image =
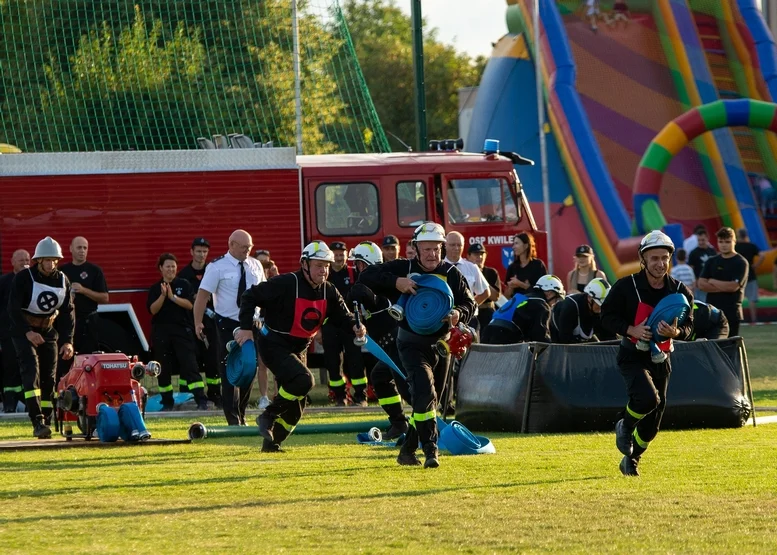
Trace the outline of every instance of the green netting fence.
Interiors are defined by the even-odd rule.
[[[296,129],[291,0],[0,0],[0,143],[12,143],[26,152],[186,149],[197,148],[196,137],[240,132],[261,143],[272,141],[275,146],[296,146]],[[298,8],[300,51],[303,150],[306,154],[341,152],[384,152],[390,149],[361,72],[338,0],[300,0]]]

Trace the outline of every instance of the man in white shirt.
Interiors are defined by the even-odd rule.
[[[446,256],[445,260],[456,267],[463,275],[466,279],[478,305],[488,299],[490,291],[489,285],[478,266],[462,257],[464,245],[464,236],[458,232],[452,231],[446,237]],[[476,317],[478,313],[476,308],[473,317],[468,324],[477,329],[478,327],[478,321]]]
[[[698,247],[698,235],[703,232],[706,233],[706,229],[704,225],[698,224],[694,229],[692,234],[683,241],[683,248],[688,255],[696,248]]]
[[[204,329],[203,318],[209,297],[213,297],[218,333],[219,360],[222,384],[222,399],[224,412],[229,425],[245,425],[245,412],[250,396],[250,387],[243,390],[234,387],[229,382],[226,375],[226,344],[233,339],[233,329],[241,327],[238,319],[241,296],[248,288],[266,280],[263,268],[259,261],[249,256],[253,246],[252,237],[245,230],[236,230],[231,234],[228,244],[228,253],[215,259],[207,266],[199,288],[194,306],[195,331],[198,338],[202,338]]]

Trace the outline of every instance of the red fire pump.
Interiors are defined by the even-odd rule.
[[[450,330],[450,335],[448,339],[442,339],[437,342],[436,347],[439,355],[443,357],[449,354],[458,360],[462,359],[471,345],[473,341],[475,333],[473,329],[466,325],[460,322]]]
[[[158,362],[151,361],[147,364],[138,361],[137,356],[129,357],[121,353],[94,353],[76,356],[71,370],[61,378],[55,393],[54,408],[56,430],[69,439],[73,437],[84,437],[87,441],[92,438],[97,426],[98,405],[105,404],[117,410],[124,403],[135,402],[144,414],[147,391],[139,383],[145,374],[154,377],[159,375],[161,368]],[[71,422],[75,421],[82,435],[74,435]]]

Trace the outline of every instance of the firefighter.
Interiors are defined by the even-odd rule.
[[[218,349],[217,345],[218,339],[216,325],[214,320],[213,303],[209,300],[206,312],[206,316],[203,320],[204,327],[203,334],[207,341],[196,341],[196,353],[199,371],[205,374],[205,380],[207,388],[207,398],[214,403],[215,408],[222,408],[221,393],[221,378],[219,372]],[[209,241],[203,237],[193,239],[190,250],[192,260],[178,272],[177,277],[187,280],[191,286],[192,302],[195,299],[208,264],[207,259],[210,247]],[[179,380],[179,386],[183,385]]]
[[[515,293],[509,301],[496,310],[491,321],[482,333],[482,343],[487,344],[513,344],[523,342],[551,342],[550,321],[551,310],[554,305],[565,297],[565,291],[561,280],[556,276],[547,274],[539,278],[534,286],[525,293]]]
[[[401,465],[421,465],[416,453],[420,441],[425,457],[424,468],[435,468],[439,466],[437,441],[438,433],[436,418],[436,409],[438,402],[435,384],[434,370],[439,358],[435,345],[439,339],[447,337],[449,328],[461,321],[468,322],[475,310],[475,301],[464,276],[451,264],[444,262],[446,233],[442,225],[428,222],[417,227],[412,235],[417,256],[414,260],[400,259],[368,267],[360,277],[361,282],[378,294],[416,294],[416,282],[411,278],[416,275],[432,274],[439,277],[447,283],[453,295],[453,308],[436,331],[426,334],[413,332],[405,317],[400,323],[397,338],[397,348],[400,360],[407,374],[413,412],[406,439],[401,448],[397,461]]]
[[[159,389],[162,399],[162,411],[170,411],[174,409],[174,399],[171,379],[174,367],[189,390],[193,394],[199,410],[207,410],[207,398],[204,393],[204,386],[196,357],[196,345],[193,330],[191,312],[193,308],[191,286],[187,280],[177,277],[177,259],[172,253],[164,253],[158,259],[157,268],[161,275],[161,280],[150,287],[147,302],[147,307],[152,316],[151,321],[152,348],[156,359],[161,362],[161,372],[158,378]]]
[[[396,342],[398,323],[387,311],[399,297],[398,292],[393,295],[393,299],[381,295],[377,295],[358,279],[348,294],[347,303],[350,308],[355,301],[359,304],[365,324],[370,336],[387,354],[396,365],[402,370],[401,362],[397,351]],[[380,406],[386,412],[391,426],[383,435],[383,439],[392,440],[407,432],[409,427],[407,419],[403,412],[402,401],[410,404],[410,395],[407,382],[400,377],[395,376],[391,368],[383,362],[377,361],[371,370],[370,379]],[[362,242],[353,249],[354,264],[358,273],[363,273],[367,267],[383,263],[381,248],[373,242]]]
[[[605,278],[595,278],[586,284],[582,293],[577,293],[565,297],[563,301],[556,303],[551,312],[551,339],[553,343],[566,344],[575,344],[600,341],[601,332],[597,329],[600,319],[601,307],[610,289],[610,285]]]
[[[617,359],[618,366],[625,381],[629,399],[622,418],[616,424],[616,446],[623,455],[619,468],[625,476],[638,476],[638,464],[642,455],[657,434],[666,403],[666,395],[671,369],[671,355],[661,363],[652,362],[650,352],[638,350],[636,343],[641,340],[649,341],[652,337],[651,328],[646,325],[648,316],[661,299],[673,293],[682,293],[693,306],[693,296],[685,285],[668,275],[669,265],[675,247],[670,238],[661,231],[652,231],[642,239],[638,250],[641,267],[639,272],[620,279],[613,285],[602,306],[602,325],[622,337]],[[676,321],[669,323],[662,321],[657,327],[660,337],[671,338],[661,345],[661,350],[669,354],[672,339],[688,340],[693,335],[693,318],[690,314],[688,318],[680,327]]]
[[[724,339],[729,337],[729,323],[724,313],[719,309],[708,303],[700,301],[694,299],[693,307],[694,315],[694,330],[690,340],[707,340]]]
[[[53,409],[52,398],[55,388],[55,379],[58,353],[65,360],[72,358],[74,351],[72,343],[75,330],[75,313],[68,278],[56,268],[63,256],[60,245],[48,235],[37,244],[32,260],[38,263],[34,266],[21,271],[14,277],[8,303],[8,310],[11,321],[11,332],[20,367],[28,413],[33,425],[33,435],[40,439],[51,438],[51,430],[49,426]]]
[[[362,338],[366,332],[364,326],[356,327],[354,318],[337,289],[326,280],[334,255],[324,242],[315,241],[305,246],[300,259],[301,268],[297,272],[284,274],[250,288],[242,296],[239,314],[240,329],[234,337],[240,345],[253,338],[253,318],[256,307],[260,307],[265,317],[264,324],[258,336],[258,349],[262,359],[275,377],[279,392],[257,420],[260,434],[263,438],[262,452],[278,452],[282,443],[293,430],[302,416],[307,402],[307,396],[314,384],[313,375],[303,362],[308,347],[326,319]]]
[[[0,349],[2,353],[2,364],[3,404],[5,413],[15,413],[19,402],[23,402],[24,394],[18,362],[11,334],[11,326],[10,317],[7,306],[13,280],[16,274],[29,267],[30,263],[30,254],[25,249],[19,249],[14,252],[11,259],[12,271],[0,277]]]
[[[364,362],[360,348],[354,345],[349,330],[344,330],[336,324],[326,322],[321,329],[325,366],[328,372],[330,393],[336,405],[343,406],[348,403],[348,398],[345,379],[341,372],[341,366],[354,389],[352,400],[355,405],[364,406],[368,404],[366,394],[367,381]],[[351,287],[355,280],[354,268],[346,264],[346,244],[340,241],[335,241],[328,245],[333,254],[334,260],[330,268],[327,280],[336,288],[343,298],[346,298]]]

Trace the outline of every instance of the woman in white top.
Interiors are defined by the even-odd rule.
[[[606,279],[606,275],[600,270],[598,270],[596,264],[592,248],[588,244],[578,246],[575,253],[575,268],[567,274],[567,291],[571,292],[576,291],[583,292],[587,284],[595,278],[602,278]]]

